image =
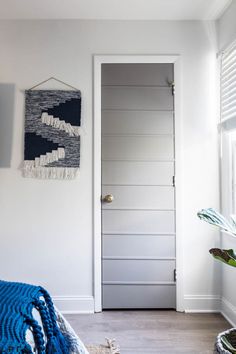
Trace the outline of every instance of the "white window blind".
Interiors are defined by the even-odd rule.
[[[236,41],[228,48],[222,53],[221,64],[221,125],[223,129],[227,130],[231,130],[236,129]]]

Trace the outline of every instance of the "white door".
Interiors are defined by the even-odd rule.
[[[174,104],[173,89],[170,84],[174,81],[173,64],[102,64],[102,71],[102,232],[102,287],[103,309],[116,308],[176,308],[175,266],[176,262],[175,239],[175,196],[174,177],[175,173],[174,134]]]

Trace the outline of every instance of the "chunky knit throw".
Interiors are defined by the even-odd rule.
[[[35,344],[35,348],[38,354],[68,354],[70,351],[70,343],[68,339],[64,337],[57,326],[56,317],[53,304],[50,296],[46,290],[39,286],[35,286],[21,283],[13,282],[0,281],[0,353],[33,353],[31,346],[26,341],[26,332],[29,328],[33,333]],[[40,314],[44,331],[44,335],[42,328],[34,318],[32,313],[33,309],[37,309]]]

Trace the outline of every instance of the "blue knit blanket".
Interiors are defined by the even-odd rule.
[[[63,336],[59,329],[56,321],[56,317],[53,304],[50,296],[46,290],[39,286],[35,286],[21,283],[13,282],[0,281],[0,353],[9,353],[13,354],[18,353],[33,353],[31,346],[26,341],[26,331],[30,329],[33,333],[36,349],[38,354],[68,354],[70,351],[70,343],[69,339]],[[34,309],[38,310],[42,321],[43,329],[33,317],[32,310]]]

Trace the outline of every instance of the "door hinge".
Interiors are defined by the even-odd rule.
[[[171,87],[171,91],[173,96],[175,95],[175,83],[173,82],[168,82],[169,87]]]
[[[175,187],[175,176],[173,176],[172,179],[172,186]]]
[[[176,282],[177,276],[176,269],[174,269],[174,282]]]

